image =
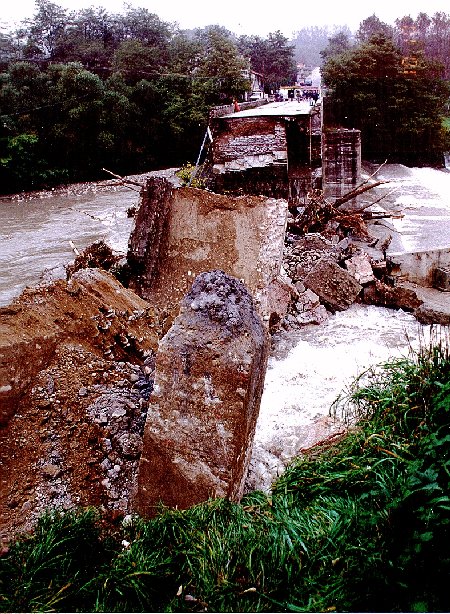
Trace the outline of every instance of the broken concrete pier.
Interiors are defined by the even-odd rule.
[[[183,301],[180,314],[161,342],[157,353],[154,391],[150,397],[138,477],[138,489],[135,505],[136,510],[145,517],[152,516],[159,502],[174,507],[185,508],[213,497],[226,497],[237,502],[242,496],[261,399],[269,349],[268,335],[254,307],[252,298],[242,282],[220,271],[212,271],[198,276],[188,294]]]
[[[130,287],[159,310],[168,310],[168,326],[178,314],[180,301],[190,289],[196,276],[204,272],[219,269],[234,277],[243,280],[255,300],[256,308],[265,322],[283,317],[291,296],[285,279],[280,275],[287,218],[287,201],[261,196],[248,196],[233,197],[193,188],[174,189],[165,179],[154,178],[148,181],[142,195],[141,203],[130,238],[127,258],[131,272]]]

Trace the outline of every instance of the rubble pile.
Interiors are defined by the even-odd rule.
[[[332,203],[325,198],[320,190],[311,190],[305,205],[289,212],[283,262],[283,266],[295,289],[288,311],[282,323],[284,328],[297,327],[307,324],[319,324],[326,320],[329,313],[346,309],[355,302],[378,305],[408,311],[417,312],[423,301],[419,298],[414,290],[396,284],[396,279],[390,276],[386,252],[392,237],[388,234],[380,237],[372,237],[368,221],[389,216],[371,208],[370,204],[358,205],[356,197],[383,182],[364,183]]]
[[[10,456],[6,508],[17,527],[25,520],[25,527],[31,527],[36,519],[48,508],[69,509],[76,505],[96,505],[112,516],[129,512],[142,445],[142,437],[147,410],[146,403],[153,385],[154,357],[152,353],[140,364],[106,359],[93,353],[78,343],[68,343],[58,347],[50,365],[39,373],[27,398],[27,408],[14,416],[9,428],[10,435],[7,448]]]
[[[345,309],[360,298],[363,287],[371,285],[375,279],[369,256],[359,247],[353,245],[349,238],[340,239],[337,235],[331,240],[318,233],[310,233],[303,236],[288,234],[286,240],[283,259],[283,265],[296,290],[283,323],[284,328],[297,327],[307,324],[319,324],[326,320],[328,314]]]
[[[77,506],[99,506],[108,514],[124,514],[130,510],[142,440],[148,398],[153,385],[154,357],[160,334],[160,318],[150,305],[125,288],[107,272],[91,268],[78,271],[67,281],[59,280],[48,285],[27,290],[9,306],[0,309],[0,421],[2,425],[0,432],[0,541],[6,540],[15,531],[32,527],[35,520],[45,509],[68,509]]]

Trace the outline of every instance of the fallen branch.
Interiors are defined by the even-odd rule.
[[[135,185],[140,187],[141,188],[145,187],[145,184],[144,184],[140,182],[123,177],[104,168],[102,168],[103,171],[109,174],[117,179],[120,183],[121,184],[127,186],[125,187],[130,187],[130,185]]]
[[[363,215],[363,219],[381,219],[385,218],[398,219],[403,219],[404,215],[402,214],[398,214],[390,212],[364,212]]]
[[[77,248],[72,240],[69,241],[69,242],[72,249],[75,254],[75,255],[79,256],[80,254],[79,250]]]
[[[389,183],[386,181],[378,181],[373,184],[369,185],[364,185],[359,188],[352,190],[343,196],[336,199],[334,205],[337,209],[350,200],[362,194],[367,191],[386,183]],[[356,214],[356,211],[351,212]],[[365,207],[370,206],[366,205]]]
[[[380,170],[387,162],[387,158],[376,170],[374,173],[373,173],[366,179],[357,186],[351,190],[348,194],[352,194],[354,191],[367,184]]]

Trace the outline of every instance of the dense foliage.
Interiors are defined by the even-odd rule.
[[[267,39],[263,39],[257,36],[241,36],[238,42],[241,53],[250,59],[250,63],[254,71],[264,76],[265,87],[267,92],[273,92],[278,90],[281,85],[288,83],[296,83],[297,69],[294,59],[294,46],[290,45],[287,39],[278,31],[269,35]]]
[[[354,45],[368,42],[372,36],[381,34],[391,40],[400,50],[405,57],[409,57],[417,53],[421,53],[429,60],[437,62],[443,66],[445,79],[450,79],[450,15],[443,12],[437,12],[430,16],[421,11],[414,20],[410,15],[396,19],[394,24],[390,25],[382,21],[374,14],[363,20],[356,32],[352,34],[347,26],[319,27],[311,27],[303,28],[294,34],[295,60],[310,66],[317,66],[322,64],[322,59],[328,57],[332,51],[343,51],[341,41],[345,41],[344,46],[348,48]],[[331,43],[331,47],[324,56],[323,52]]]
[[[338,125],[361,130],[363,158],[381,161],[387,159],[391,162],[400,162],[413,165],[442,163],[442,151],[449,146],[442,121],[446,111],[449,93],[448,84],[441,78],[442,72],[439,66],[418,53],[415,58],[414,69],[410,69],[405,62],[405,58],[389,37],[382,32],[371,36],[367,41],[336,54],[330,53],[323,67],[323,79],[329,89],[328,93],[326,122],[328,126]]]
[[[0,559],[0,610],[5,611],[267,611],[348,611],[352,612],[449,611],[450,599],[446,584],[450,569],[448,546],[450,535],[450,360],[448,339],[441,339],[406,359],[394,361],[364,374],[338,405],[346,415],[357,415],[360,423],[340,443],[297,460],[276,483],[270,497],[258,491],[247,495],[239,506],[224,500],[211,501],[184,511],[164,510],[150,522],[135,518],[109,530],[93,510],[43,516],[35,532],[18,540]]]

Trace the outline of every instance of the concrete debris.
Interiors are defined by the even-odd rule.
[[[236,502],[242,497],[263,386],[269,347],[268,335],[255,309],[250,295],[242,283],[219,270],[198,275],[182,303],[180,314],[160,343],[156,359],[155,388],[150,398],[138,479],[138,490],[135,507],[142,516],[151,516],[160,500],[166,505],[184,508],[212,497],[225,496]]]
[[[294,283],[303,280],[313,269],[321,258],[325,256],[330,260],[338,261],[341,255],[341,250],[329,240],[317,233],[310,233],[301,237],[295,237],[292,242],[286,246],[284,254],[284,265],[287,271]]]
[[[349,273],[351,275],[355,278],[357,282],[364,286],[376,280],[369,257],[366,253],[360,253],[353,256],[345,261],[345,267]]]
[[[422,304],[414,311],[414,315],[418,321],[422,324],[438,324],[444,326],[450,326],[450,310],[448,306],[445,310],[439,307],[435,307],[434,305],[430,304]]]
[[[450,290],[450,267],[436,267],[433,272],[433,287],[437,289],[442,291],[449,292]]]
[[[180,302],[190,289],[196,276],[203,272],[219,269],[244,282],[254,298],[256,306],[265,323],[284,317],[284,312],[272,311],[284,308],[285,300],[279,300],[279,293],[283,280],[279,278],[281,269],[287,214],[287,201],[259,196],[245,196],[235,197],[193,188],[174,189],[167,181],[151,179],[143,192],[141,204],[130,239],[128,254],[130,285],[136,292],[159,310],[168,309],[170,324],[178,314]]]
[[[364,288],[362,296],[364,302],[368,304],[378,305],[406,311],[413,311],[419,307],[423,301],[419,298],[414,290],[399,286],[390,286],[376,279],[376,281]]]
[[[57,280],[32,290],[27,290],[8,307],[0,308],[0,461],[3,470],[0,494],[0,535],[31,529],[46,508],[63,509],[92,505],[101,507],[111,520],[137,510],[148,517],[159,501],[182,508],[212,496],[226,496],[238,502],[244,487],[269,352],[269,335],[282,326],[288,336],[294,328],[325,322],[331,312],[347,309],[355,301],[412,311],[419,322],[450,324],[450,308],[447,294],[432,288],[413,287],[414,282],[429,286],[434,254],[385,254],[391,236],[370,237],[362,208],[345,212],[312,191],[312,205],[288,217],[287,200],[262,196],[231,196],[190,188],[179,188],[162,178],[154,178],[143,187],[141,207],[137,210],[126,265],[121,267],[107,245],[95,245],[66,270],[70,280]],[[279,450],[254,460],[253,466],[272,476],[274,463],[282,470]],[[448,290],[447,260],[440,254],[439,271],[434,273],[435,286]],[[119,275],[123,285],[109,273],[91,266],[107,268]],[[405,267],[411,274],[408,283],[401,280]]]
[[[307,276],[303,280],[305,286],[314,292],[319,296],[322,303],[332,312],[345,310],[355,301],[361,291],[362,287],[353,276],[333,262],[323,257]]]

